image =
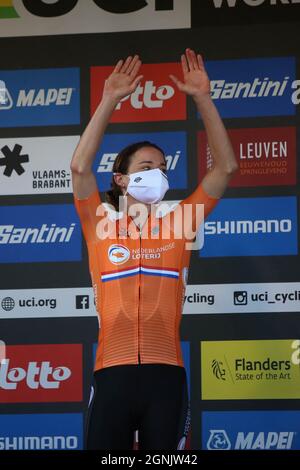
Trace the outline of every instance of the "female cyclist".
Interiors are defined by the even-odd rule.
[[[192,97],[203,120],[213,160],[213,167],[207,173],[198,187],[170,213],[159,217],[153,209],[163,198],[168,186],[165,155],[157,145],[149,142],[134,143],[121,151],[116,157],[113,168],[112,189],[106,193],[107,201],[117,210],[115,218],[102,204],[92,167],[93,161],[110,118],[119,101],[134,92],[143,78],[140,74],[141,61],[137,55],[119,61],[105,83],[102,99],[84,132],[74,153],[71,165],[75,206],[79,215],[89,254],[89,266],[100,324],[94,376],[93,395],[90,401],[86,449],[132,449],[135,429],[139,431],[139,449],[153,449],[172,450],[184,447],[188,417],[188,400],[186,376],[183,364],[179,332],[190,254],[188,240],[193,240],[201,219],[201,207],[205,216],[214,208],[237,168],[237,164],[231,144],[221,119],[210,97],[210,83],[201,57],[189,48],[181,57],[183,79],[170,75],[178,89]]]

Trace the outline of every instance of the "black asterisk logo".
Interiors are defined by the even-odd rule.
[[[0,159],[0,166],[5,166],[4,175],[10,177],[14,169],[18,175],[24,174],[24,169],[22,163],[29,162],[29,158],[27,154],[21,156],[22,146],[17,143],[11,151],[7,145],[1,148],[2,153],[5,157]]]

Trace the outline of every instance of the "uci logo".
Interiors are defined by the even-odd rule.
[[[122,245],[118,244],[114,244],[109,247],[108,251],[108,255],[110,262],[116,265],[119,265],[124,263],[128,260],[130,256],[130,252],[129,249]]]
[[[23,5],[28,11],[30,13],[36,16],[48,18],[61,16],[67,14],[75,8],[79,0],[59,0],[55,2],[50,2],[46,0],[22,0]],[[138,11],[148,6],[148,2],[145,0],[130,0],[130,2],[124,2],[124,0],[93,0],[94,3],[101,9],[107,12],[115,14],[124,14]],[[6,0],[3,6],[0,5],[0,19],[18,18],[19,15],[14,7],[14,0]],[[174,0],[155,0],[155,11],[170,10],[174,10]]]

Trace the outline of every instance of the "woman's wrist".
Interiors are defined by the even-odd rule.
[[[100,104],[105,105],[110,105],[114,107],[118,104],[121,98],[118,97],[110,93],[104,93],[101,100]]]
[[[197,94],[195,94],[192,96],[195,103],[198,107],[201,107],[211,103],[212,99],[210,93],[204,93],[206,94],[199,93]]]

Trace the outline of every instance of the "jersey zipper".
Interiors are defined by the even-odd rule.
[[[138,363],[141,364],[140,355],[140,320],[139,316],[140,308],[140,299],[141,281],[141,256],[140,256],[139,261],[139,289],[138,308]],[[139,239],[140,255],[141,255],[141,238],[142,232],[140,227],[139,232]]]

